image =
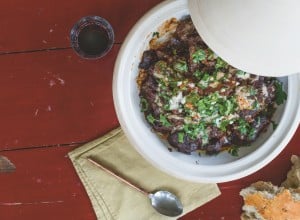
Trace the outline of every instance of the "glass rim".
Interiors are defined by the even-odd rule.
[[[102,57],[106,55],[111,49],[114,43],[115,38],[114,31],[111,25],[105,18],[95,15],[88,15],[90,16],[85,16],[79,19],[73,26],[70,32],[70,43],[73,50],[81,57],[87,59],[97,59]],[[94,55],[89,54],[81,50],[79,45],[78,38],[79,34],[82,29],[86,27],[91,24],[95,24],[102,27],[106,31],[109,40],[105,50],[98,54]]]

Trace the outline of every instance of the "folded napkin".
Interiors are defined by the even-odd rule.
[[[70,152],[69,156],[86,190],[98,219],[117,220],[126,220],[137,219],[141,220],[156,219],[174,219],[162,215],[158,213],[152,208],[148,197],[118,180],[114,177],[97,167],[87,160],[87,157],[91,157],[102,164],[138,185],[142,188],[149,192],[154,192],[161,189],[168,190],[178,196],[182,202],[184,210],[182,215],[187,213],[216,197],[220,194],[219,190],[216,184],[210,184],[194,183],[178,179],[168,175],[155,168],[141,157],[130,144],[121,129],[117,128],[100,138]]]

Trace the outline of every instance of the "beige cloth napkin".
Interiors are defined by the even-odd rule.
[[[89,196],[96,215],[98,219],[117,220],[127,220],[138,219],[140,220],[173,219],[159,214],[152,208],[148,197],[126,185],[89,162],[86,158],[90,156],[116,172],[121,173],[123,177],[135,183],[150,192],[154,192],[160,189],[169,190],[175,194],[181,199],[184,209],[183,215],[189,212],[214,198],[220,194],[220,192],[216,184],[210,184],[194,183],[181,180],[168,175],[155,168],[142,158],[130,144],[121,129],[117,128],[100,138],[70,152],[69,156]]]

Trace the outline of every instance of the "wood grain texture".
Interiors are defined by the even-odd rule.
[[[0,154],[9,158],[16,166],[16,172],[0,174],[0,219],[9,220],[39,219],[48,220],[56,219],[87,220],[95,220],[96,218],[87,195],[70,161],[67,157],[67,153],[79,145],[102,135],[118,125],[118,121],[115,114],[112,97],[112,75],[114,63],[121,44],[129,30],[144,13],[162,0],[133,0],[129,1],[115,0],[107,1],[101,0],[71,1],[40,1],[36,0],[20,1],[13,0],[1,2],[0,25],[0,135]],[[253,182],[259,180],[271,181],[275,184],[280,184],[285,178],[286,173],[291,165],[289,161],[292,154],[299,154],[300,129],[284,151],[270,164],[254,174],[236,181],[220,184],[222,195],[210,202],[181,218],[181,220],[219,220],[233,220],[238,219],[241,212],[242,202],[239,191]],[[80,58],[70,49],[69,36],[70,29],[77,20],[86,15],[98,15],[107,19],[113,26],[116,36],[116,44],[108,55],[99,60],[84,60]]]
[[[11,54],[0,56],[0,69],[1,73],[0,78],[0,119],[2,126],[0,126],[0,150],[37,146],[59,145],[77,142],[82,143],[97,137],[118,125],[114,109],[112,97],[112,75],[114,62],[119,48],[117,44],[109,54],[102,59],[98,60],[84,60],[80,58],[70,49],[54,51],[44,51],[32,53]]]
[[[13,160],[17,168],[16,172],[9,174],[0,174],[0,180],[1,184],[0,191],[0,219],[6,220],[27,219],[72,219],[76,220],[89,219],[96,219],[87,195],[67,155],[70,150],[74,149],[74,147],[50,147],[46,148],[32,149],[17,151],[4,152],[4,155]]]
[[[43,49],[48,48],[64,48],[70,46],[69,37],[69,33],[72,27],[81,17],[89,15],[97,15],[103,17],[109,21],[115,30],[116,42],[122,42],[127,33],[137,20],[150,8],[163,0],[145,0],[133,1],[111,0],[107,1],[101,0],[91,0],[79,1],[81,0],[65,1],[56,0],[48,1],[31,0],[25,1],[12,0],[1,2],[0,25],[0,53],[16,51],[26,51]]]
[[[16,173],[6,174],[0,174],[0,180],[1,184],[0,191],[0,219],[16,220],[20,219],[39,219],[50,220],[55,219],[94,220],[96,219],[85,191],[67,155],[69,151],[78,146],[71,146],[69,147],[48,147],[32,149],[3,152],[3,155],[11,159],[15,164],[17,168]],[[284,151],[271,163],[264,168],[254,174],[236,181],[219,184],[222,195],[179,219],[184,220],[197,219],[212,220],[223,219],[227,220],[238,219],[241,212],[242,203],[242,199],[239,195],[239,191],[243,188],[258,180],[271,181],[275,184],[279,185],[286,177],[286,172],[291,168],[290,157],[293,154],[300,154],[298,144],[300,141],[300,128],[297,133]]]

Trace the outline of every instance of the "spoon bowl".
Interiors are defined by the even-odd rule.
[[[158,212],[163,215],[174,217],[181,215],[183,211],[183,207],[181,202],[178,197],[175,196],[175,195],[168,191],[161,190],[154,193],[150,193],[146,191],[139,186],[136,185],[132,183],[115,173],[104,166],[97,162],[93,159],[89,157],[89,158],[86,159],[94,165],[102,169],[102,170],[115,177],[119,180],[135,189],[149,198],[151,202],[152,207]]]
[[[173,194],[167,191],[158,191],[153,194],[150,193],[148,196],[150,198],[151,202],[151,204],[156,211],[167,216],[174,217],[179,215],[182,214],[183,210],[183,207],[179,199]]]

